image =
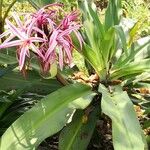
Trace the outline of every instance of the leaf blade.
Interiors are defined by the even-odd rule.
[[[39,143],[46,138],[51,135],[52,135],[60,130],[66,123],[68,119],[68,118],[72,113],[74,109],[74,108],[68,106],[69,103],[76,99],[89,94],[89,95],[93,93],[88,86],[79,84],[74,84],[62,88],[50,94],[42,100],[36,105],[31,109],[24,114],[11,125],[6,131],[1,138],[1,142],[0,149],[6,150],[7,149],[13,149],[17,150],[22,149],[32,149],[38,146]],[[8,143],[6,147],[6,143],[9,139],[9,145]]]
[[[105,87],[101,85],[99,91],[102,92],[102,111],[112,119],[113,137],[113,139],[114,149],[119,150],[117,149],[130,150],[140,150],[146,148],[147,146],[145,142],[145,139],[143,134],[139,123],[134,110],[133,105],[128,96],[127,93],[122,91],[122,89],[114,89],[118,92],[113,93],[113,95],[109,93]]]
[[[59,149],[62,150],[75,150],[77,149],[84,150],[86,149],[88,145],[94,130],[96,123],[97,116],[98,112],[98,108],[94,108],[93,112],[88,116],[85,115],[83,111],[80,110],[75,113],[77,114],[75,114],[72,122],[65,128],[64,129],[61,133],[60,137],[59,138]],[[87,117],[87,121],[84,123],[83,121],[84,117]]]

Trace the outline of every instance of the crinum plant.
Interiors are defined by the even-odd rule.
[[[76,11],[64,16],[63,15],[62,4],[52,4],[44,7],[37,12],[38,13],[26,15],[23,22],[15,15],[16,26],[12,24],[9,20],[5,20],[8,28],[0,37],[7,36],[6,40],[0,45],[0,48],[17,47],[17,56],[20,70],[26,73],[28,66],[28,62],[31,62],[31,58],[37,59],[40,65],[40,73],[44,74],[51,70],[54,63],[59,68],[56,77],[64,86],[51,93],[46,96],[34,106],[17,119],[5,132],[1,137],[0,144],[0,149],[4,150],[13,149],[17,150],[24,149],[35,149],[46,138],[51,136],[61,130],[59,141],[59,149],[62,150],[78,149],[85,150],[87,147],[93,134],[97,121],[103,113],[112,119],[112,132],[113,146],[115,150],[141,150],[148,149],[144,135],[138,120],[131,100],[136,98],[134,91],[135,87],[140,86],[149,86],[150,59],[149,56],[149,38],[144,44],[139,45],[132,40],[131,34],[127,37],[121,25],[122,12],[120,0],[110,0],[105,15],[105,22],[101,22],[95,6],[91,1],[80,1],[79,6],[81,11],[83,27],[79,23],[78,14]],[[68,79],[62,70],[67,66],[72,66],[72,52],[75,48],[85,59],[89,73],[89,77],[93,73],[95,77],[93,80],[87,79],[83,79],[83,83],[79,83],[72,78]],[[31,71],[34,71],[34,63],[29,65],[32,67]],[[134,26],[130,33],[134,31]]]

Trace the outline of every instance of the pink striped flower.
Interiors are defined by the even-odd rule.
[[[65,13],[62,9],[62,4],[58,4],[54,3],[56,4],[51,4],[46,6],[41,9],[36,13],[32,14],[27,14],[24,19],[25,20],[21,21],[18,15],[14,13],[13,17],[16,23],[16,25],[12,24],[7,18],[6,20],[6,24],[8,29],[2,34],[1,33],[0,38],[7,37],[5,41],[0,45],[0,49],[11,47],[15,46],[17,49],[17,56],[20,70],[23,70],[25,67],[26,58],[30,58],[30,53],[31,51],[35,54],[39,61],[41,65],[41,68],[43,72],[48,72],[52,64],[57,61],[59,66],[61,70],[63,69],[64,65],[70,65],[72,62],[72,52],[74,48],[73,42],[72,41],[71,34],[74,33],[79,41],[81,47],[82,49],[82,43],[83,41],[81,36],[79,32],[79,30],[81,26],[77,21],[79,15],[76,10],[68,15],[66,15],[62,20],[62,14]]]
[[[53,52],[55,52],[57,56],[58,62],[61,70],[63,69],[64,63],[67,64],[71,64],[72,62],[72,51],[74,47],[71,37],[71,33],[74,32],[78,39],[80,43],[81,48],[82,48],[82,44],[83,40],[78,30],[79,30],[81,26],[75,22],[78,16],[77,12],[73,12],[65,17],[61,22],[56,29],[54,29],[50,37],[49,42],[49,47],[45,54],[45,57],[46,61],[49,60],[50,57]]]
[[[0,37],[1,38],[8,35],[10,36],[0,45],[0,49],[11,47],[17,47],[17,53],[19,64],[19,69],[22,70],[25,64],[25,60],[26,56],[29,57],[30,57],[30,53],[29,49],[30,49],[35,53],[39,55],[40,57],[44,58],[43,56],[35,44],[41,42],[46,42],[46,39],[40,37],[32,36],[31,35],[31,31],[29,30],[32,30],[30,26],[31,25],[25,26],[23,24],[17,15],[15,13],[14,18],[16,22],[17,26],[17,27],[12,24],[7,18],[6,20],[6,24],[8,28],[8,30],[3,34]],[[39,31],[37,32],[43,32],[38,29]],[[18,39],[13,39],[16,38]]]

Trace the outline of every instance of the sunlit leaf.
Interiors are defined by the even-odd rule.
[[[120,21],[122,13],[121,6],[121,0],[109,0],[109,4],[107,10],[106,9],[105,20],[105,29],[107,30],[111,27],[115,25],[118,25]]]
[[[141,20],[138,20],[130,30],[129,33],[130,38],[129,36],[129,41],[128,46],[131,46],[132,42],[133,44],[134,39],[137,34],[137,32],[140,28],[141,24]]]
[[[83,96],[93,94],[88,86],[79,84],[74,84],[62,88],[48,95],[38,103],[35,106],[25,113],[10,126],[6,131],[1,138],[1,142],[0,149],[6,150],[11,149],[19,150],[22,149],[34,149],[46,138],[61,130],[66,123],[70,117],[70,115],[74,112],[74,108],[73,105],[70,105],[73,101]],[[80,102],[78,105],[80,106]]]
[[[42,7],[51,3],[55,2],[55,0],[28,0],[31,5],[36,9],[38,9]]]
[[[83,49],[83,54],[85,58],[92,66],[96,71],[99,75],[100,73],[103,68],[101,63],[99,59],[96,59],[97,57],[96,53],[92,50],[94,49],[90,49],[92,48],[90,47],[85,43],[84,42]]]
[[[62,150],[78,150],[76,149],[84,150],[86,149],[88,145],[94,130],[96,124],[96,120],[98,115],[98,109],[96,108],[94,108],[93,112],[92,112],[88,115],[87,116],[83,113],[85,112],[80,110],[76,112],[71,123],[66,127],[63,130],[60,135],[59,140],[59,149]],[[86,118],[85,120],[83,119]]]
[[[115,150],[142,150],[147,149],[147,146],[145,140],[144,134],[143,134],[139,123],[135,112],[133,106],[133,105],[126,92],[122,91],[123,90],[119,87],[117,87],[113,90],[116,91],[111,94],[108,91],[104,86],[100,85],[99,91],[102,92],[102,105],[101,103],[103,113],[104,113],[109,116],[112,120],[112,129],[113,141],[113,145]]]
[[[122,53],[122,54],[118,61],[115,63],[114,68],[119,68],[128,63],[134,61],[139,62],[137,61],[141,61],[141,59],[148,58],[150,54],[150,37],[146,37],[141,39],[140,39],[135,43],[132,44],[130,48],[128,48],[127,53],[129,55],[127,55],[124,53]]]
[[[149,72],[150,70],[150,64],[149,66],[150,62],[150,59],[143,59],[145,60],[141,60],[140,62],[133,62],[125,65],[113,71],[112,71],[111,75],[111,79],[115,79],[123,77],[127,77],[128,79],[128,75],[130,79],[131,75],[134,75],[135,76],[140,74],[144,72]]]
[[[104,61],[105,61],[105,66],[107,66],[107,65],[110,60],[110,59],[114,53],[113,46],[113,44],[116,44],[114,42],[115,32],[114,28],[110,28],[105,34],[103,40],[102,38],[101,49],[102,53]]]

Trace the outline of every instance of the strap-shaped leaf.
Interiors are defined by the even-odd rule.
[[[89,6],[89,12],[92,18],[93,22],[96,27],[96,29],[98,33],[97,33],[101,41],[103,39],[105,32],[104,27],[100,20],[97,12],[95,11]]]
[[[120,68],[120,67],[125,65],[130,62],[135,61],[141,61],[142,59],[149,58],[150,54],[150,37],[148,36],[149,37],[145,37],[140,39],[135,43],[132,44],[130,48],[127,49],[127,51],[128,55],[127,55],[124,53],[123,52],[119,59],[115,64],[113,67],[113,68],[117,69],[115,68]]]
[[[127,63],[133,61],[135,59],[136,61],[137,57],[140,59],[140,60],[144,58],[142,58],[138,57],[137,54],[147,50],[148,52],[150,49],[150,37],[146,42],[146,40],[145,38],[146,43],[145,41],[145,43],[141,45],[136,46],[136,47],[135,49],[135,45],[131,46],[130,51],[130,55],[127,57],[126,58],[123,62],[123,63]]]
[[[11,149],[12,150],[19,150],[34,149],[46,138],[52,135],[60,130],[66,123],[70,117],[70,116],[73,112],[75,107],[85,104],[82,101],[85,99],[79,99],[79,98],[84,96],[94,94],[91,91],[90,87],[85,85],[80,84],[76,83],[78,84],[69,85],[58,90],[50,94],[43,99],[32,108],[28,111],[25,113],[10,126],[6,131],[1,138],[0,145],[0,149],[5,150]],[[78,99],[78,106],[76,101],[76,104],[74,105],[70,103],[77,99]]]
[[[127,42],[125,33],[122,27],[117,25],[114,27],[116,32],[117,33],[119,38],[120,38],[120,41],[117,42],[121,42],[121,49],[122,47],[124,54],[125,52],[125,56],[128,56],[127,46]]]
[[[98,63],[99,69],[97,69],[94,67],[96,70],[100,70],[100,71],[104,69],[105,68],[104,63],[104,59],[102,55],[101,47],[101,43],[104,37],[105,32],[104,27],[100,20],[97,12],[96,11],[96,7],[94,3],[93,2],[84,0],[85,1],[79,2],[80,9],[82,10],[83,16],[83,23],[85,31],[84,40],[86,44],[85,47],[87,47],[87,46],[91,48],[95,56],[94,57],[95,61],[99,62]],[[94,60],[87,60],[91,62]],[[88,53],[87,50],[86,53]],[[84,47],[83,50],[84,52]]]
[[[17,66],[17,64],[10,64],[12,65],[8,65],[8,66],[4,68],[0,68],[0,78],[9,73],[13,71],[12,70],[16,68]]]
[[[61,86],[57,80],[55,79],[50,79],[46,80],[42,78],[34,71],[32,71],[28,72],[26,79],[21,73],[17,72],[9,72],[9,75],[8,73],[2,77],[0,79],[0,90],[15,90],[23,88],[30,92],[42,94],[46,94],[54,91],[61,87]]]
[[[105,34],[101,44],[101,48],[103,57],[105,62],[105,66],[107,66],[110,59],[113,55],[114,53],[114,47],[113,49],[115,42],[114,43],[115,35],[115,29],[114,28],[110,28]]]
[[[93,48],[92,50],[90,46],[89,46],[85,43],[84,42],[83,49],[83,54],[85,58],[91,65],[96,71],[100,76],[101,69],[102,70],[103,69],[102,64],[99,60],[100,59],[96,59],[97,55],[96,54],[93,50]]]
[[[0,64],[13,64],[17,63],[17,62],[16,58],[7,54],[1,53],[0,54]]]
[[[18,89],[15,93],[8,97],[6,97],[7,102],[6,100],[6,102],[2,102],[0,101],[1,102],[0,105],[0,119],[5,115],[3,115],[7,109],[11,106],[13,102],[17,100],[17,97],[21,95],[24,91],[26,89],[22,88],[20,89]]]
[[[77,150],[77,149],[81,150],[85,150],[87,147],[89,143],[91,138],[96,124],[96,120],[98,115],[98,108],[94,108],[94,111],[88,115],[84,114],[85,113],[81,110],[77,111],[74,116],[73,119],[73,120],[68,126],[64,128],[60,135],[59,142],[59,150]]]
[[[130,30],[129,33],[129,39],[128,46],[130,47],[133,42],[134,41],[136,36],[138,33],[137,31],[139,30],[142,24],[142,20],[138,20]]]
[[[2,50],[0,50],[0,64],[5,65],[3,64],[8,64],[8,65],[12,64],[16,64],[17,63],[16,54],[16,48],[14,47],[10,47],[12,48],[6,48]]]
[[[111,79],[117,79],[123,77],[130,78],[132,74],[132,76],[138,75],[144,72],[149,72],[150,70],[150,59],[143,59],[145,60],[141,60],[140,62],[134,62],[127,64],[126,65],[119,68],[111,72]]]
[[[121,0],[109,0],[109,4],[107,10],[106,9],[105,22],[105,29],[107,30],[111,27],[115,25],[118,25],[119,24],[122,13],[121,6]]]
[[[38,9],[44,6],[54,2],[54,0],[28,0],[29,3],[36,9]]]
[[[114,89],[116,91],[112,94],[111,95],[103,85],[100,85],[99,91],[102,92],[102,105],[101,103],[103,113],[104,113],[109,116],[112,120],[112,127],[113,141],[113,145],[115,150],[143,150],[147,149],[147,144],[146,146],[145,138],[143,134],[139,123],[135,112],[133,106],[133,105],[126,92],[122,91],[121,87],[118,87]]]
[[[14,67],[16,67],[16,64],[14,64],[2,71],[0,71],[0,76],[2,76],[0,79],[0,90],[8,91],[12,90],[16,90],[16,93],[13,94],[9,100],[9,102],[5,103],[1,103],[0,106],[0,116],[1,118],[4,113],[14,101],[16,101],[18,96],[25,92],[28,92],[42,94],[48,94],[62,87],[59,82],[55,79],[52,79],[46,80],[40,77],[37,73],[33,71],[29,72],[28,73],[27,77],[25,78],[18,72],[14,72],[10,70]]]

